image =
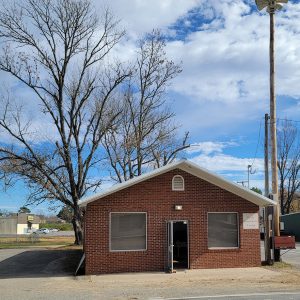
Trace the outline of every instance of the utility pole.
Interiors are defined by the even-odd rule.
[[[274,229],[270,225],[271,220],[273,223],[272,214],[272,207],[268,206],[267,205],[264,209],[264,238],[265,256],[265,260],[269,266],[270,265],[271,265],[273,261],[272,262],[271,248],[271,244],[270,237],[271,239],[270,230]],[[265,121],[264,148],[264,163],[265,183],[265,196],[269,198],[269,115],[265,113]]]
[[[287,3],[288,0],[255,0],[257,6],[260,11],[266,7],[270,17],[270,42],[269,46],[270,72],[270,127],[271,149],[271,159],[272,181],[272,188],[273,200],[278,203],[274,209],[274,230],[276,236],[280,236],[280,223],[279,218],[280,210],[280,206],[278,194],[278,183],[277,160],[277,150],[276,127],[276,107],[275,84],[275,58],[274,43],[275,45],[274,27],[275,11],[282,8],[282,3]],[[275,261],[280,261],[280,249],[273,252]]]
[[[269,10],[270,20],[270,127],[271,149],[271,158],[272,180],[272,189],[273,199],[278,203],[274,209],[274,232],[276,236],[280,236],[280,219],[279,215],[280,211],[280,206],[278,194],[278,180],[277,157],[277,151],[276,120],[276,107],[275,84],[275,58],[274,43],[275,45],[274,29],[275,7],[271,6]],[[274,250],[274,261],[280,261],[280,250],[276,249],[278,250]]]
[[[268,127],[269,121],[269,115],[267,114],[265,114],[265,123],[264,146],[264,164],[265,182],[265,196],[268,197],[269,197],[269,125]]]

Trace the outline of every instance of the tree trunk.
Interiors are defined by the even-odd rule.
[[[292,200],[288,202],[285,212],[285,214],[289,214],[290,213],[291,203],[292,205]]]
[[[77,245],[82,245],[83,243],[83,216],[81,211],[79,207],[76,207],[74,210],[74,214],[72,219],[72,223],[75,235],[75,240],[74,244]]]

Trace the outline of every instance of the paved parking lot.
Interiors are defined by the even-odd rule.
[[[282,259],[283,261],[291,264],[296,267],[300,269],[300,243],[296,243],[296,249],[291,250],[287,251],[286,250],[282,251],[281,250]]]
[[[51,277],[68,276],[73,275],[75,271],[82,254],[82,250],[70,250],[48,249],[42,249],[4,249],[0,250],[0,279],[9,278],[21,278],[44,277]]]
[[[290,264],[295,267],[300,269],[300,242],[296,243],[296,249],[288,250],[283,250],[281,251],[281,255],[282,261]],[[265,260],[264,245],[262,241],[261,244],[261,258],[263,262]]]

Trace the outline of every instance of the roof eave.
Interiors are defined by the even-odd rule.
[[[144,181],[145,180],[155,177],[159,175],[180,167],[180,166],[186,162],[185,160],[180,160],[174,163],[158,168],[151,172],[143,174],[127,181],[117,184],[113,186],[106,191],[93,195],[79,201],[79,207],[84,207],[88,204],[98,199],[102,198],[111,194],[122,190],[126,188],[134,185]]]
[[[276,202],[244,187],[225,179],[218,175],[214,174],[192,162],[184,160],[180,160],[180,161],[164,166],[153,171],[139,176],[122,183],[117,184],[106,191],[102,192],[86,198],[79,201],[79,206],[84,207],[88,204],[94,201],[102,198],[109,195],[122,190],[139,183],[162,174],[177,168],[181,169],[197,177],[207,181],[217,186],[241,197],[259,206],[263,207],[271,205],[273,206],[278,204]]]
[[[183,170],[193,175],[208,181],[213,184],[219,186],[219,187],[239,196],[257,205],[262,207],[272,205],[277,205],[276,202],[268,198],[249,189],[228,180],[218,175],[214,174],[207,170],[203,168],[200,169],[198,165],[192,162],[186,162],[185,166],[184,166]],[[204,174],[206,176],[200,176]]]

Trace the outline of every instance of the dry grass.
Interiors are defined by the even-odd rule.
[[[270,266],[267,266],[267,265],[263,267],[270,269],[291,269],[292,267],[292,265],[288,263],[284,262],[274,262],[274,264]]]
[[[72,236],[49,236],[51,237],[43,236],[36,237],[32,236],[28,236],[24,237],[23,236],[21,237],[0,237],[0,249],[9,248],[31,247],[40,246],[45,246],[66,245],[72,245],[74,242],[74,237]]]
[[[69,245],[65,245],[57,248],[55,249],[62,250],[83,250],[83,246],[82,245],[78,245],[70,244]]]

